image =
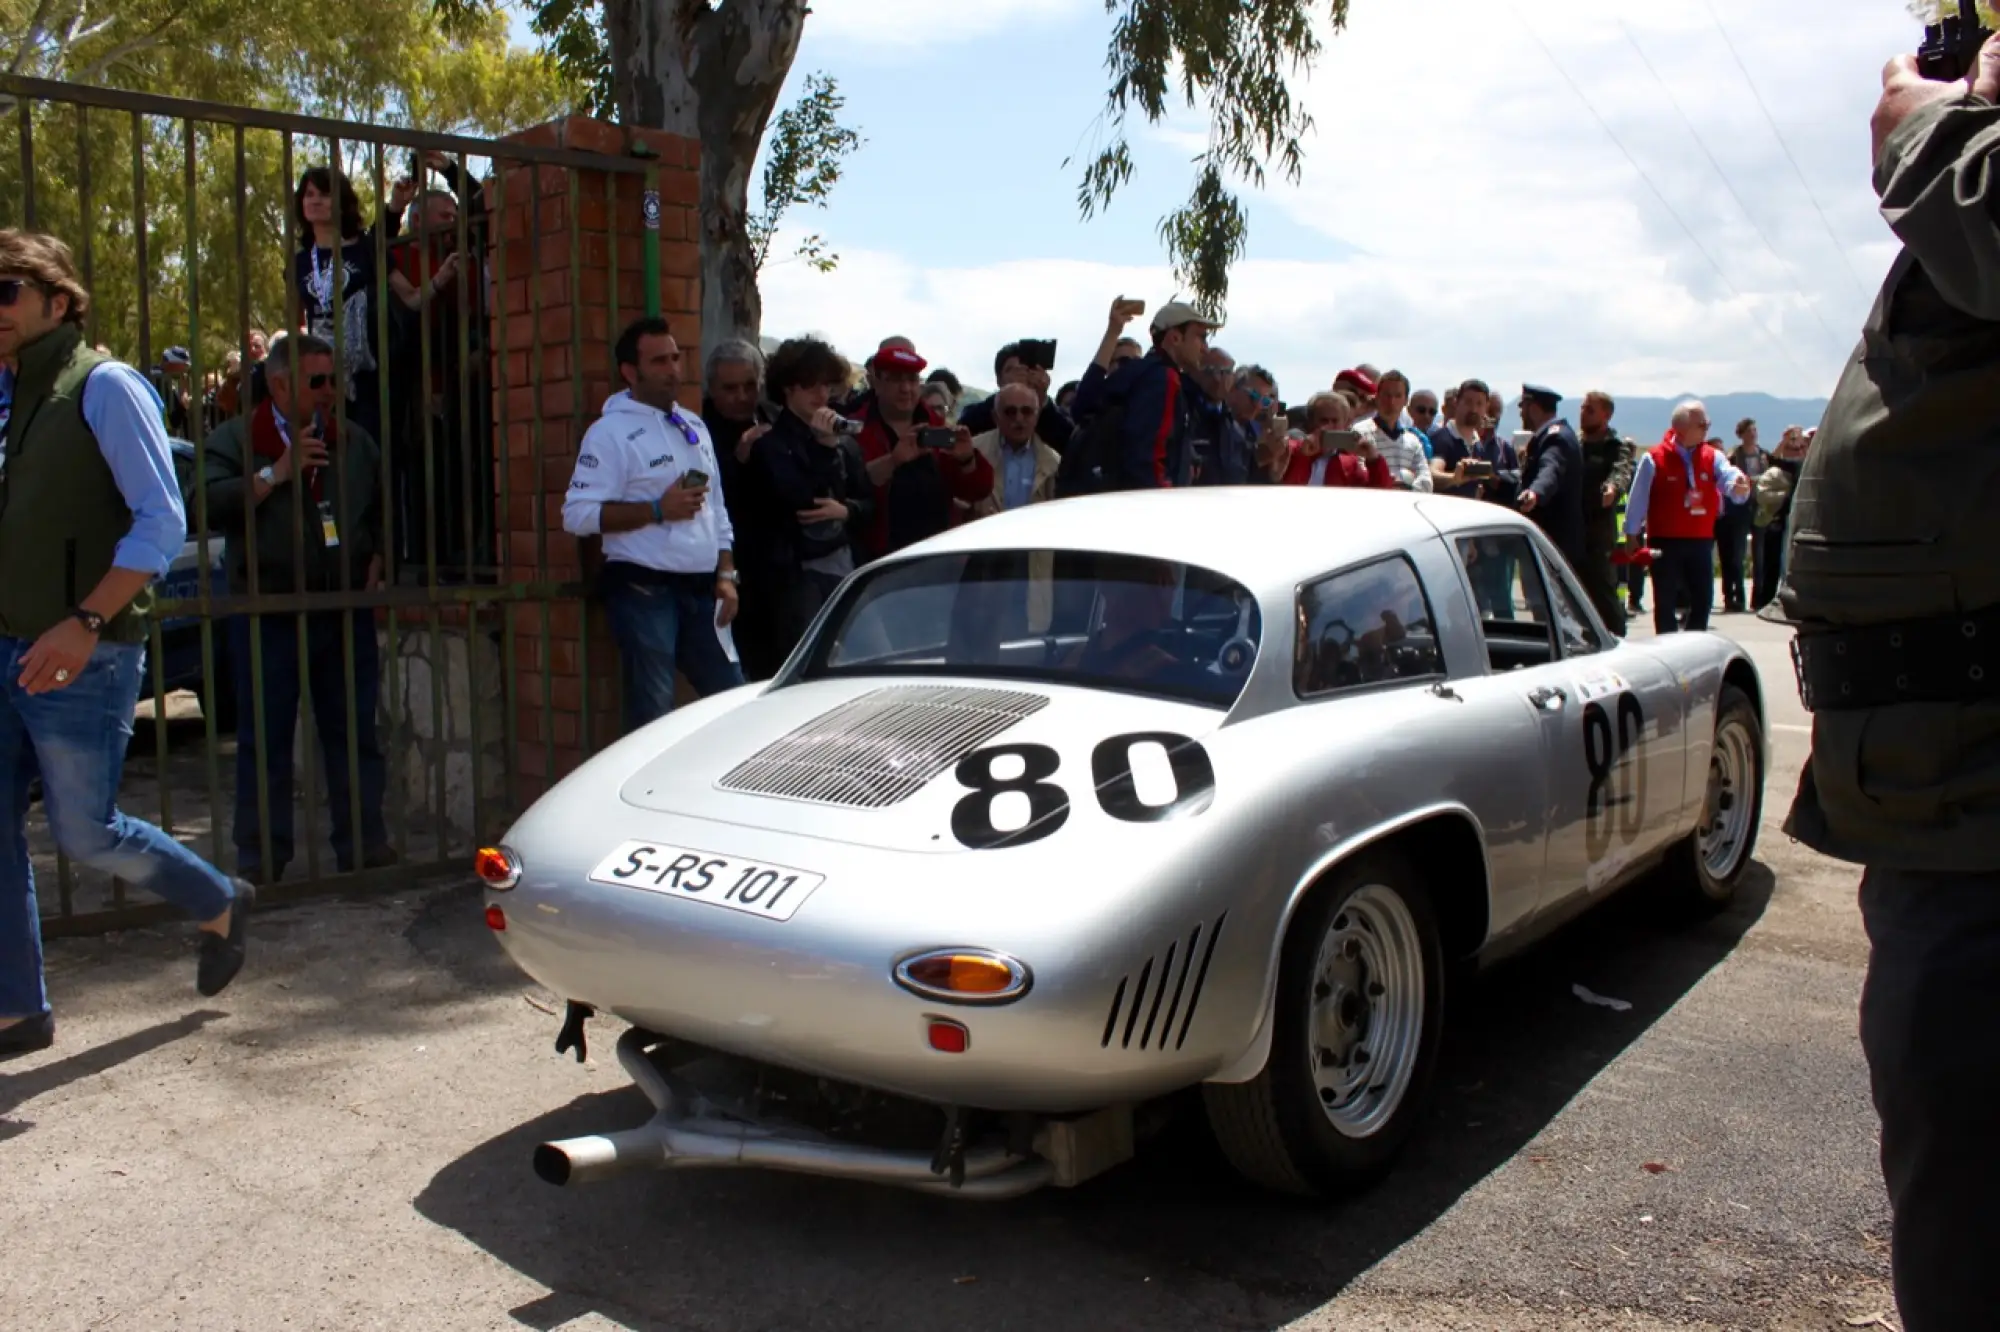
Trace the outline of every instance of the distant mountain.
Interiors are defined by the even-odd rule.
[[[1728,393],[1711,395],[1689,394],[1702,400],[1708,410],[1714,436],[1734,445],[1736,424],[1747,417],[1758,422],[1763,447],[1774,448],[1787,425],[1818,426],[1828,404],[1825,398],[1807,400],[1778,398],[1764,393]],[[1667,431],[1674,407],[1682,398],[1643,398],[1616,396],[1617,407],[1613,428],[1643,444],[1657,443]],[[1574,423],[1580,403],[1564,401],[1563,413]]]

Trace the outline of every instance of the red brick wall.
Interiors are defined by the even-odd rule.
[[[496,240],[505,247],[505,280],[495,297],[492,334],[495,364],[496,474],[505,469],[498,529],[504,583],[575,582],[584,576],[582,544],[562,530],[561,511],[581,436],[620,383],[612,363],[612,345],[622,325],[645,313],[643,175],[506,163],[496,210]],[[513,692],[517,736],[518,804],[525,805],[621,732],[616,653],[601,606],[568,598],[549,607],[546,633],[541,605],[517,602],[508,614],[515,657]],[[627,157],[633,141],[642,140],[657,152],[660,203],[661,306],[687,356],[683,403],[699,408],[700,288],[698,236],[698,144],[675,136],[572,117],[511,136],[518,143]],[[572,238],[580,247],[580,277],[572,281]],[[611,293],[614,253],[617,278],[615,318]],[[577,365],[581,366],[582,400],[577,402]],[[572,216],[571,177],[579,196]],[[573,335],[581,329],[580,363]]]

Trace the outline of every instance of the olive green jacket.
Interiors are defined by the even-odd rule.
[[[1619,502],[1629,494],[1637,466],[1638,448],[1632,439],[1611,433],[1595,442],[1578,435],[1584,462],[1584,495],[1586,550],[1593,553],[1608,553],[1617,546]],[[1618,499],[1608,506],[1602,503],[1602,489],[1608,483],[1616,487]]]
[[[2000,604],[2000,567],[1990,533],[2000,510],[2000,108],[1969,95],[1920,109],[1887,140],[1874,169],[1883,217],[1903,242],[1796,483],[1786,578],[1774,617],[1807,629],[1865,626],[1969,612]],[[1816,713],[1812,753],[1785,831],[1825,854],[1877,867],[1950,871],[2000,870],[2000,700]]]

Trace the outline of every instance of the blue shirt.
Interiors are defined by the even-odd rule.
[[[1650,503],[1650,489],[1655,472],[1653,456],[1650,450],[1641,455],[1628,498],[1624,533],[1629,537],[1636,537],[1644,530]],[[1744,474],[1729,461],[1721,449],[1716,449],[1713,479],[1726,499],[1739,480],[1745,479]],[[1692,451],[1684,446],[1676,446],[1688,476],[1693,477],[1694,463]]]
[[[186,517],[158,395],[140,372],[121,363],[105,363],[92,372],[85,382],[80,408],[132,516],[132,527],[114,550],[113,565],[118,568],[164,577],[186,541]],[[15,379],[12,369],[0,369],[0,394],[10,412]],[[5,416],[0,416],[0,431],[4,431]]]
[[[1000,441],[999,454],[1002,465],[1004,508],[1010,510],[1027,507],[1032,500],[1036,474],[1036,450],[1032,441],[1018,448],[1005,441]]]

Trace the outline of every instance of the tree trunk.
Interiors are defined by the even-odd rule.
[[[662,129],[696,139],[702,148],[699,177],[702,261],[702,327],[704,350],[730,338],[756,339],[761,331],[761,300],[746,222],[749,180],[761,142],[797,50],[807,8],[804,0],[666,0],[605,0],[607,38],[614,55],[613,88],[620,119],[626,124]]]

